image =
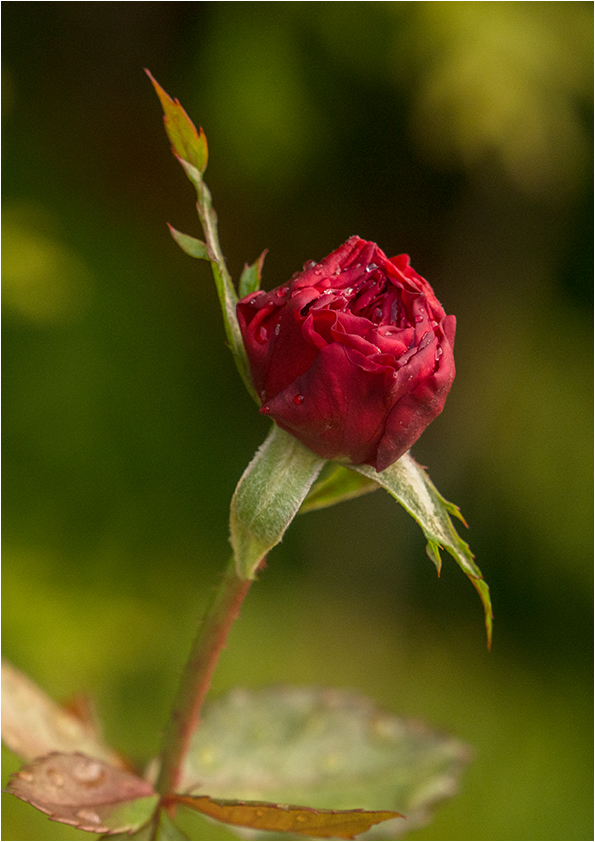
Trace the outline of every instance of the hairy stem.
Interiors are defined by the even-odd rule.
[[[259,405],[260,402],[251,381],[249,366],[236,314],[236,308],[238,297],[225,263],[219,240],[216,213],[212,206],[211,194],[203,179],[199,177],[194,183],[197,191],[197,210],[210,256],[211,267],[223,313],[226,337],[238,371],[249,393]]]
[[[253,580],[240,579],[237,575],[233,557],[210,606],[202,619],[188,660],[183,671],[175,704],[164,737],[161,759],[161,767],[156,789],[163,797],[177,790],[181,778],[183,762],[188,751],[192,737],[199,723],[201,708],[211,683],[212,677],[232,625],[237,618],[244,599]]]

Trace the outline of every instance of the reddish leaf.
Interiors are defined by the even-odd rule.
[[[333,810],[316,810],[308,807],[280,805],[266,802],[250,801],[216,800],[206,796],[177,795],[172,797],[171,802],[185,805],[223,823],[245,826],[261,830],[283,833],[297,833],[312,837],[325,838],[353,839],[357,835],[366,831],[374,824],[403,816],[395,811]]]
[[[100,833],[113,833],[134,830],[148,820],[158,801],[158,797],[149,783],[133,774],[114,767],[100,760],[78,753],[65,754],[53,753],[20,769],[9,781],[7,791],[24,801],[29,803],[56,821],[75,826],[82,830]]]
[[[123,766],[123,762],[112,749],[104,744],[90,710],[84,715],[79,703],[79,710],[73,711],[72,706],[62,707],[49,698],[35,683],[9,663],[2,661],[2,740],[8,748],[25,760],[30,760],[47,755],[51,752],[68,752],[79,751],[106,761],[115,766]]]
[[[178,157],[194,166],[199,172],[204,173],[207,165],[208,155],[207,139],[201,127],[198,131],[177,99],[173,100],[153,77],[149,71],[145,70],[160,100],[164,113],[164,123],[167,134],[172,144],[174,154]]]

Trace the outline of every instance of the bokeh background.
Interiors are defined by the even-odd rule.
[[[457,377],[444,412],[412,450],[444,495],[459,504],[470,524],[467,538],[492,589],[496,622],[493,652],[486,652],[481,606],[472,586],[448,557],[438,581],[418,527],[382,492],[296,520],[248,600],[216,674],[215,689],[279,682],[357,687],[397,714],[420,718],[463,739],[476,750],[457,797],[439,808],[431,826],[411,832],[409,839],[592,840],[591,568],[592,42],[592,3],[294,2],[204,3],[4,2],[3,12],[4,653],[59,700],[85,689],[95,696],[108,739],[140,763],[154,755],[196,620],[228,555],[228,504],[236,482],[268,430],[234,372],[208,267],[183,255],[170,238],[164,222],[198,236],[192,188],[168,149],[157,99],[142,69],[146,66],[207,133],[211,155],[207,176],[219,216],[222,242],[233,275],[267,247],[264,287],[278,286],[309,258],[320,259],[354,233],[377,242],[390,255],[406,251],[457,321]],[[3,839],[89,838],[6,796]],[[4,779],[18,761],[6,752]]]

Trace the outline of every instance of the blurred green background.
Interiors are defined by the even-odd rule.
[[[242,387],[225,344],[209,268],[185,256],[171,240],[164,222],[198,236],[192,188],[168,150],[157,99],[141,68],[146,66],[206,131],[211,155],[207,178],[220,219],[221,240],[233,275],[267,247],[264,286],[278,286],[309,258],[320,259],[353,234],[374,240],[390,255],[406,251],[457,321],[457,378],[443,414],[412,449],[445,497],[458,503],[471,526],[466,536],[492,589],[495,614],[494,651],[486,652],[481,605],[469,582],[448,557],[438,581],[418,527],[383,492],[297,519],[251,593],[216,674],[215,689],[275,682],[330,684],[360,689],[397,714],[424,719],[472,744],[476,754],[457,797],[439,808],[431,826],[410,833],[410,839],[592,840],[591,567],[592,3],[365,2],[3,3],[4,653],[59,700],[85,689],[95,695],[109,741],[141,763],[153,756],[197,619],[228,556],[228,506],[235,484],[268,428]],[[88,838],[7,797],[3,839]],[[7,752],[3,782],[19,761]]]

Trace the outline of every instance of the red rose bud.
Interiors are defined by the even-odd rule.
[[[410,267],[407,254],[388,259],[377,245],[354,236],[318,264],[311,260],[286,284],[270,292],[251,293],[237,304],[237,313],[254,385],[263,403],[260,410],[322,458],[357,464],[368,464],[381,472],[404,454],[442,409],[455,375],[453,352],[456,318],[446,315],[429,284]]]

